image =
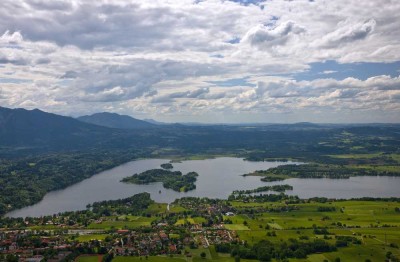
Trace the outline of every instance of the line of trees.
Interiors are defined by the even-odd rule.
[[[278,243],[273,243],[267,240],[262,240],[251,247],[244,245],[232,244],[228,243],[224,244],[217,244],[215,247],[217,252],[226,253],[230,253],[232,257],[239,257],[245,259],[257,259],[260,261],[268,262],[273,259],[282,260],[289,258],[306,258],[309,254],[325,252],[332,252],[337,250],[336,247],[323,240],[316,240],[308,242],[302,242],[295,239],[288,239],[290,240]]]

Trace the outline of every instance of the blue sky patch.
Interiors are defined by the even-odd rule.
[[[218,58],[222,58],[220,59],[224,58],[224,56],[220,54],[212,54],[214,55],[210,55],[210,57]]]
[[[59,81],[58,80],[57,84],[63,86],[67,86],[74,80],[68,79],[64,79]]]
[[[25,83],[32,82],[32,80],[23,79],[13,78],[0,78],[0,83],[11,83],[16,84]]]
[[[236,37],[228,41],[227,42],[227,43],[234,44],[236,44],[240,42],[241,38],[237,37]]]
[[[220,81],[208,81],[208,83],[214,84],[214,85],[222,87],[226,87],[241,86],[245,86],[254,87],[257,85],[247,82],[247,77],[244,78],[239,78],[231,79]]]
[[[251,4],[258,5],[258,4],[263,2],[266,0],[230,0],[228,1],[239,3],[242,5],[245,5],[246,6]]]
[[[271,28],[276,26],[276,23],[279,19],[280,18],[276,16],[272,16],[270,20],[267,22],[262,24],[265,25],[263,26],[269,27]]]
[[[356,79],[365,80],[369,78],[380,75],[389,75],[392,77],[396,77],[400,75],[400,61],[389,63],[354,63],[340,64],[332,60],[324,62],[311,63],[309,71],[298,73],[291,76],[298,81],[305,80],[311,80],[321,78],[332,78],[338,80],[342,80],[349,77],[358,78]]]

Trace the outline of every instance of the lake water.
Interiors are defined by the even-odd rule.
[[[53,214],[65,211],[84,210],[86,205],[98,201],[125,198],[141,192],[149,192],[156,202],[168,203],[180,197],[189,196],[217,198],[227,198],[231,192],[237,189],[253,189],[263,185],[288,184],[293,186],[295,190],[286,192],[292,195],[297,195],[302,198],[321,196],[333,198],[347,198],[368,196],[373,197],[400,197],[400,177],[353,177],[349,179],[289,179],[282,181],[268,183],[260,181],[260,177],[244,177],[240,175],[254,171],[265,169],[292,162],[249,162],[239,158],[224,157],[213,159],[184,161],[180,163],[174,163],[174,169],[186,173],[192,171],[199,173],[195,190],[184,193],[177,192],[163,188],[162,183],[154,183],[147,185],[126,184],[119,182],[122,178],[154,168],[159,168],[160,164],[169,162],[168,160],[156,159],[150,159],[133,161],[103,172],[65,189],[51,192],[45,195],[44,199],[35,205],[10,212],[6,216],[15,217],[38,216]]]

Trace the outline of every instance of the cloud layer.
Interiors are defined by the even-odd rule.
[[[244,122],[282,122],[305,121],[328,122],[400,122],[400,81],[398,76],[377,74],[363,80],[355,76],[343,79],[328,78],[335,70],[322,70],[314,79],[306,81],[296,80],[296,73],[307,73],[311,63],[333,60],[339,63],[387,63],[400,61],[400,29],[398,25],[399,1],[387,1],[383,4],[378,1],[318,1],[283,1],[277,0],[248,2],[211,0],[205,1],[127,1],[113,0],[89,1],[3,0],[0,14],[0,106],[38,108],[53,112],[74,116],[101,111],[110,111],[167,121]]]

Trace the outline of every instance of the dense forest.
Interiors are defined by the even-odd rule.
[[[10,210],[34,204],[42,199],[45,194],[50,191],[64,188],[80,181],[102,171],[116,166],[131,160],[140,156],[134,151],[94,151],[92,152],[61,153],[42,156],[32,157],[15,160],[8,160],[4,159],[0,161],[0,215]]]
[[[150,194],[145,192],[146,193],[140,193],[132,196],[128,198],[116,200],[112,200],[96,202],[91,205],[88,205],[92,212],[99,215],[103,215],[108,216],[112,214],[112,213],[117,214],[141,214],[142,211],[148,208],[150,204],[155,202],[150,198]]]

